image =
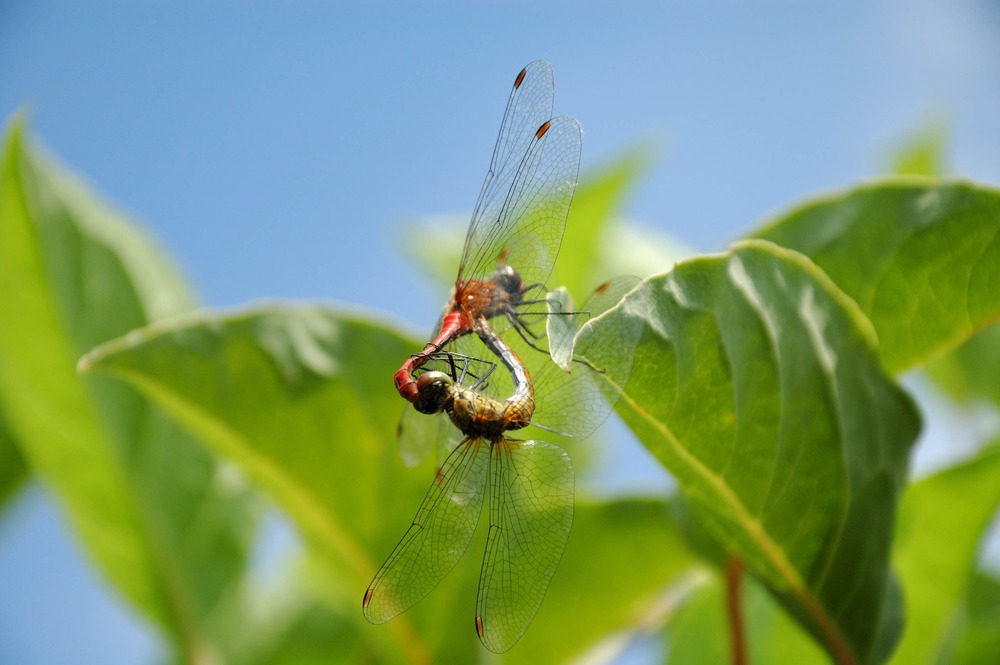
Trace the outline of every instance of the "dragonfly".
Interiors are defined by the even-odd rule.
[[[575,119],[566,116],[552,117],[554,81],[550,64],[541,60],[531,63],[517,74],[504,114],[491,162],[468,228],[456,280],[433,339],[420,352],[408,358],[394,376],[395,389],[405,398],[414,403],[418,393],[414,371],[426,362],[430,356],[458,338],[471,333],[488,337],[491,319],[503,316],[529,345],[537,349],[543,334],[534,328],[524,312],[545,303],[545,282],[549,277],[561,245],[569,209],[577,183],[583,130]]]
[[[571,460],[561,447],[541,440],[513,438],[510,434],[531,425],[572,437],[586,436],[605,420],[616,398],[615,386],[624,386],[631,369],[630,341],[611,349],[590,349],[608,368],[600,372],[587,365],[577,365],[571,373],[546,360],[534,378],[517,353],[498,333],[488,328],[478,338],[507,371],[495,372],[497,362],[449,350],[430,353],[416,371],[414,405],[424,413],[444,412],[463,439],[448,453],[407,531],[366,590],[363,601],[364,615],[374,623],[384,623],[421,601],[455,567],[470,544],[488,495],[489,531],[480,574],[475,616],[475,630],[484,647],[499,654],[507,651],[522,637],[539,609],[567,545],[573,521],[574,475]],[[585,307],[596,313],[614,301],[632,282],[627,280],[600,290]],[[565,308],[565,300],[555,291],[546,298],[551,309]]]

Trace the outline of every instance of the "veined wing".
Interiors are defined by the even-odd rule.
[[[541,441],[520,441],[505,439],[493,444],[490,468],[490,527],[478,592],[476,624],[478,634],[484,646],[496,653],[506,652],[525,632],[538,610],[567,545],[573,520],[574,480],[572,465],[567,454],[560,447]]]
[[[619,303],[624,295],[640,281],[634,277],[618,277],[604,284],[572,315],[562,315],[571,305],[559,290],[553,292],[547,302],[551,311],[547,322],[552,362],[543,362],[535,374],[535,410],[532,421],[535,425],[569,436],[579,438],[589,435],[606,420],[629,380],[632,370],[634,355],[642,330],[640,318],[619,317],[616,345],[596,345],[586,339],[580,342],[578,333],[606,311]]]
[[[476,236],[476,227],[485,219],[497,219],[515,174],[534,137],[536,131],[552,114],[554,81],[550,64],[543,60],[536,60],[525,67],[516,78],[505,111],[489,168],[473,213],[467,234],[458,276],[460,280],[485,277],[493,268],[488,268],[485,273],[474,272],[482,266],[474,267],[473,255],[477,253],[472,241]],[[493,257],[494,265],[497,257]]]
[[[481,439],[466,439],[449,455],[423,501],[410,527],[376,575],[365,594],[363,602],[364,613],[370,622],[380,624],[407,610],[430,593],[455,566],[469,545],[480,516],[489,466],[489,444]]]
[[[558,151],[558,144],[567,140],[557,126],[554,130],[544,124],[551,118],[554,83],[550,64],[536,60],[519,73],[509,99],[489,170],[473,213],[466,239],[458,276],[459,280],[486,278],[496,266],[501,254],[510,249],[504,240],[519,232],[515,229],[498,232],[497,226],[505,226],[517,221],[510,213],[518,197],[528,194],[534,189],[526,179],[539,165],[547,144],[551,145],[548,160]],[[551,237],[547,239],[551,260],[537,268],[523,264],[518,257],[513,264],[528,283],[544,282],[550,272],[561,241],[565,220],[563,215],[553,248]],[[579,128],[577,124],[575,168],[571,179],[574,189],[579,159]],[[527,267],[528,277],[523,276]]]
[[[582,141],[582,131],[576,119],[561,116],[544,122],[533,130],[526,150],[513,170],[505,171],[503,178],[497,177],[491,185],[492,197],[477,208],[467,235],[459,279],[485,278],[495,269],[500,258],[517,270],[527,285],[545,282],[550,274],[560,247],[570,206],[577,182]]]
[[[549,351],[553,361],[567,372],[572,371],[575,336],[582,326],[617,304],[627,292],[633,289],[641,280],[634,276],[618,276],[600,285],[580,307],[575,307],[567,291],[562,287],[549,291],[546,295],[546,305],[548,314],[546,318],[546,333],[549,344]]]

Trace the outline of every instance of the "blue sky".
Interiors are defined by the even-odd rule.
[[[230,305],[267,297],[328,299],[376,308],[429,330],[442,304],[397,249],[398,229],[418,215],[467,212],[478,195],[513,76],[531,59],[548,58],[556,75],[556,113],[574,115],[584,127],[583,169],[593,168],[636,143],[655,145],[660,156],[623,212],[706,252],[721,248],[757,221],[810,193],[848,185],[879,173],[892,146],[929,118],[943,118],[951,128],[950,169],[977,180],[1000,184],[1000,4],[985,2],[881,2],[529,3],[104,2],[82,3],[7,0],[0,5],[0,113],[27,108],[34,135],[111,199],[138,216],[175,255],[208,305]],[[156,642],[123,611],[79,558],[44,492],[34,487],[0,521],[0,662],[150,663]],[[59,641],[37,631],[40,617],[58,629]]]

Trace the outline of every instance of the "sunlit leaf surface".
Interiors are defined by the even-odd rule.
[[[899,177],[886,179],[813,200],[778,217],[754,235],[808,255],[846,294],[853,298],[874,324],[885,366],[894,373],[910,369],[951,349],[1000,317],[1000,191],[965,181]]]
[[[858,308],[803,256],[766,243],[752,242],[739,245],[728,254],[683,261],[672,273],[647,279],[616,308],[583,327],[576,349],[602,367],[614,362],[608,357],[627,322],[643,327],[629,383],[618,410],[646,447],[672,472],[697,514],[729,552],[740,557],[835,658],[842,662],[877,662],[888,654],[898,634],[899,603],[888,568],[895,506],[906,476],[907,456],[920,425],[914,405],[881,369],[872,329]]]
[[[389,663],[400,659],[465,663],[484,652],[476,640],[473,622],[477,582],[486,531],[482,528],[459,566],[424,601],[382,626],[369,625],[362,617],[361,598],[376,570],[401,537],[435,475],[431,460],[416,468],[406,468],[395,444],[396,424],[403,405],[389,378],[414,342],[367,318],[317,307],[264,306],[254,310],[192,318],[167,326],[154,326],[99,348],[85,360],[89,370],[111,373],[143,389],[220,452],[235,460],[277,501],[302,530],[331,582],[327,594],[354,624],[370,652]],[[578,506],[570,542],[535,624],[505,658],[511,662],[530,662],[528,655],[542,654],[557,661],[580,652],[607,632],[628,624],[674,572],[689,564],[690,557],[672,532],[663,507],[653,502],[623,502],[606,506]]]

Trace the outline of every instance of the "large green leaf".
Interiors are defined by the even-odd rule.
[[[888,567],[896,502],[905,478],[909,450],[919,429],[918,415],[910,399],[886,376],[878,360],[874,334],[862,313],[821,271],[799,254],[758,240],[737,245],[730,253],[682,262],[669,274],[649,278],[616,307],[583,327],[576,349],[600,367],[614,368],[613,353],[634,327],[642,328],[630,379],[618,410],[648,449],[671,471],[694,509],[727,551],[741,558],[839,662],[877,662],[887,656],[899,631],[898,600]]]
[[[370,660],[395,661],[471,662],[484,652],[474,637],[473,612],[485,532],[483,528],[460,564],[422,603],[382,626],[370,626],[362,617],[360,600],[375,571],[405,531],[435,473],[430,463],[414,469],[405,467],[395,444],[395,427],[404,404],[393,389],[391,377],[400,360],[418,344],[371,320],[323,308],[275,306],[228,314],[193,317],[168,325],[154,326],[98,348],[83,361],[86,368],[119,376],[151,395],[215,449],[239,462],[302,529],[326,575],[325,600],[363,641]],[[690,556],[670,529],[663,506],[655,502],[622,502],[611,505],[579,505],[569,547],[537,619],[522,641],[504,657],[508,662],[559,662],[636,618],[635,614],[674,573],[690,563]],[[620,566],[628,558],[634,566]]]
[[[380,562],[402,534],[434,472],[426,466],[406,470],[394,444],[395,426],[405,405],[392,389],[391,376],[399,362],[419,344],[365,319],[307,306],[301,307],[268,307],[226,315],[208,315],[137,333],[102,348],[84,362],[129,380],[165,405],[181,421],[219,451],[240,463],[295,521],[326,566],[332,589],[326,596],[367,640],[379,659],[421,661],[429,658],[436,616],[424,606],[379,629],[363,621],[359,600]],[[470,628],[465,634],[463,656],[469,658],[475,637]]]
[[[984,534],[1000,507],[1000,446],[994,444],[971,459],[939,472],[910,486],[904,495],[900,510],[897,540],[894,549],[894,558],[906,590],[906,624],[901,643],[892,661],[900,664],[937,663],[947,651],[955,626],[960,623],[970,582]]]
[[[126,220],[90,195],[82,186],[27,143],[21,123],[15,121],[7,136],[0,176],[0,364],[0,410],[31,469],[57,497],[68,520],[98,566],[124,596],[165,630],[187,662],[201,662],[214,651],[201,625],[227,587],[240,577],[252,529],[252,508],[238,474],[219,465],[164,414],[133,389],[105,377],[81,379],[75,369],[77,358],[88,348],[155,319],[190,308],[190,293],[154,244]]]
[[[876,329],[885,366],[894,373],[913,368],[951,349],[1000,317],[1000,191],[968,182],[914,177],[893,177],[813,200],[780,216],[754,235],[808,255],[839,287],[859,304]]]
[[[948,396],[962,403],[969,403],[982,399],[990,400],[995,405],[1000,405],[1000,326],[993,325],[978,333],[950,353],[932,359],[925,368],[927,374]],[[940,176],[947,173],[945,154],[949,135],[948,126],[940,119],[926,122],[903,141],[895,150],[889,167],[893,173],[904,175]]]
[[[380,641],[374,627],[363,626],[360,607],[363,590],[404,529],[432,472],[426,466],[407,472],[394,444],[395,427],[405,404],[393,391],[391,377],[397,366],[418,344],[370,321],[311,306],[267,306],[226,315],[207,314],[135,332],[84,357],[82,367],[113,372],[153,397],[201,439],[241,465],[293,519],[330,569],[331,578],[340,582],[341,603],[350,609],[357,627],[367,630],[372,645]],[[406,615],[381,634],[383,658],[426,652]],[[387,632],[393,633],[396,644],[384,639]]]

